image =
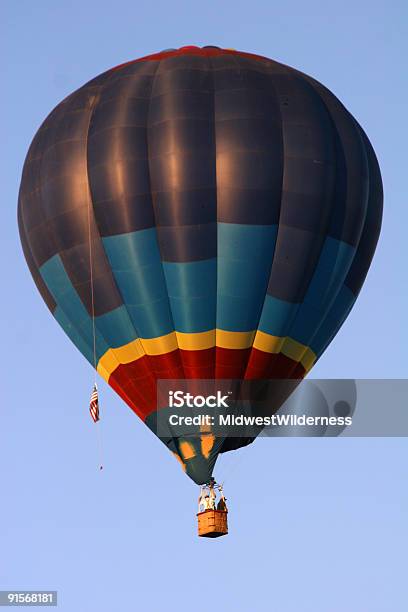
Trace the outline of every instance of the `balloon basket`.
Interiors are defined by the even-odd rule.
[[[209,509],[197,514],[198,520],[198,533],[199,537],[204,537],[215,538],[228,534],[227,511],[223,510],[217,510]]]

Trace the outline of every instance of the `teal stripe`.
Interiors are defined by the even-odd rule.
[[[59,255],[55,255],[40,268],[41,275],[49,290],[57,304],[57,306],[54,312],[54,316],[64,330],[84,356],[93,364],[93,329],[92,320],[74,288],[66,272]],[[96,327],[96,350],[98,359],[109,348]]]
[[[303,302],[316,306],[325,306],[332,302],[344,280],[347,274],[356,253],[356,249],[347,243],[327,237],[323,246],[316,269],[314,273]]]
[[[57,254],[50,259],[40,267],[39,271],[48,289],[59,307],[63,310],[66,317],[77,327],[83,323],[90,321],[90,317],[71,282],[61,260],[60,256]]]
[[[162,264],[166,281],[169,300],[175,329],[184,333],[196,333],[214,329],[215,325],[215,314],[217,283],[217,259],[183,263],[174,263],[166,262]]]
[[[312,350],[320,357],[344,322],[353,306],[357,298],[347,286],[343,285],[338,294],[334,302],[329,310],[311,343]]]
[[[73,343],[90,363],[93,366],[93,342],[89,342],[89,340],[84,339],[76,328],[66,316],[61,308],[58,305],[52,314],[67,335]],[[98,343],[97,349],[101,348]]]
[[[138,337],[125,306],[121,306],[103,315],[101,315],[95,318],[95,324],[97,329],[103,336],[110,347],[118,347],[128,343],[134,340]]]
[[[325,242],[315,271],[303,302],[300,306],[290,332],[291,337],[305,345],[310,346],[315,335],[327,313],[330,309],[346,277],[355,254],[355,248],[344,242],[327,237]]]
[[[259,330],[277,336],[289,335],[297,341],[309,346],[320,355],[346,318],[355,300],[355,296],[343,283],[355,254],[355,249],[343,242],[327,238],[303,304],[292,304],[266,294],[276,236],[276,226],[249,226],[220,223],[218,227],[218,259],[184,263],[161,263],[155,230],[146,230],[103,239],[115,279],[126,303],[115,310],[95,318],[97,360],[111,347],[117,347],[129,343],[139,335],[146,338],[162,336],[173,331],[173,317],[176,330],[186,333],[197,333],[216,327],[232,331],[248,331],[257,328],[260,313]],[[59,255],[55,255],[40,268],[41,276],[57,304],[54,315],[63,329],[88,360],[93,364],[93,337],[92,320],[71,282]],[[215,303],[218,307],[215,321]]]
[[[59,255],[55,255],[40,268],[40,273],[49,290],[57,304],[54,316],[64,330],[84,356],[93,364],[93,329],[92,320],[70,280]],[[133,326],[125,308],[121,306],[110,312],[95,318],[96,354],[98,359],[111,347],[117,347],[132,341],[137,337]]]
[[[265,297],[269,278],[272,259],[276,241],[277,226],[260,226],[223,223],[218,223],[217,246],[218,250],[217,273],[217,317],[216,324],[218,328],[229,331],[249,331],[257,328]]]
[[[120,235],[102,238],[105,251],[111,266],[112,272],[129,316],[138,336],[144,338],[152,338],[168,334],[174,330],[165,281],[155,227]]]
[[[263,332],[276,336],[284,337],[288,335],[291,326],[295,318],[301,304],[292,303],[267,295],[264,304],[260,320],[258,329]]]
[[[347,274],[355,254],[355,249],[347,243],[328,237],[323,246],[319,260],[304,299],[302,303],[291,303],[274,297],[270,295],[266,296],[259,324],[259,330],[272,335],[284,337],[289,336],[299,342],[311,347],[316,352],[317,348],[327,345],[325,338],[336,327],[335,320],[344,320],[350,301],[348,297],[343,295],[337,300],[337,294]],[[329,311],[330,323],[321,324]],[[334,302],[336,306],[331,308]]]
[[[146,265],[157,264],[161,264],[159,246],[158,248],[156,229],[152,228],[143,230],[112,236],[102,238],[103,244],[113,270],[129,269],[130,264],[132,268],[136,262],[138,266],[142,267]]]

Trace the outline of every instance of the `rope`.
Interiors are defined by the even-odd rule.
[[[95,320],[94,293],[93,276],[93,254],[92,249],[91,226],[90,201],[90,199],[88,196],[88,204],[87,208],[88,216],[88,227],[89,249],[89,258],[90,274],[91,296],[91,309],[92,323],[93,345],[93,353],[94,375],[94,382],[96,385],[96,343]]]
[[[237,458],[235,455],[231,458],[229,466],[227,465],[224,473],[224,477],[222,481],[221,486],[223,488],[226,481],[230,479],[232,474],[236,471],[237,468],[241,463],[245,455],[246,458],[247,451],[251,444],[249,444],[242,448],[241,449],[241,453]],[[231,452],[236,452],[235,450]]]
[[[97,385],[96,381],[97,375],[96,341],[95,316],[95,303],[94,294],[93,271],[93,256],[92,245],[91,224],[90,197],[88,197],[87,214],[88,212],[88,229],[89,251],[90,282],[91,290],[91,313],[92,325],[93,347],[94,385]],[[103,453],[102,438],[99,426],[99,421],[95,423],[96,427],[97,444],[99,457],[99,469],[103,470]],[[99,396],[98,398],[98,404],[99,402]]]
[[[99,470],[103,470],[103,455],[102,438],[100,428],[100,422],[99,420],[96,424],[97,440],[99,456]]]

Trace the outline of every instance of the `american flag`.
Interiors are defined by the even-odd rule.
[[[95,424],[99,419],[99,411],[98,396],[98,392],[96,383],[95,382],[93,389],[90,400],[90,408],[89,408],[91,416]]]

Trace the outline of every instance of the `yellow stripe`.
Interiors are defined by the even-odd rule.
[[[302,364],[306,371],[309,371],[316,359],[316,354],[308,347],[289,337],[279,337],[270,335],[258,330],[253,344],[254,348],[269,353],[281,353],[293,360]]]
[[[216,332],[215,329],[209,331],[197,333],[186,333],[176,332],[177,340],[179,348],[185,350],[205,350],[211,348],[215,346]]]
[[[301,363],[308,372],[317,358],[315,353],[308,347],[288,337],[277,337],[258,330],[246,332],[233,332],[217,329],[195,333],[172,332],[160,337],[149,339],[137,339],[121,347],[109,349],[99,360],[97,370],[106,381],[120,364],[126,364],[137,360],[145,355],[162,355],[178,349],[189,350],[205,350],[215,346],[227,349],[243,349],[253,347],[263,352],[276,354],[280,352],[295,361]]]
[[[269,353],[280,353],[285,338],[270,335],[258,330],[255,337],[253,345],[256,349]]]
[[[144,355],[143,348],[139,339],[137,339],[119,348],[110,348],[100,359],[98,363],[97,370],[104,379],[108,380],[112,372],[121,364],[125,364],[130,363],[138,359]]]
[[[154,356],[155,355],[159,355],[171,352],[178,348],[176,335],[174,331],[169,334],[159,337],[149,339],[145,339],[141,338],[140,341],[146,354]]]
[[[194,333],[171,332],[170,334],[164,336],[151,339],[139,339],[147,355],[161,355],[178,349],[179,348],[183,350],[204,350],[215,346],[216,329],[204,332]]]
[[[304,355],[302,356],[301,363],[307,372],[309,372],[313,366],[317,358],[317,356],[308,346],[307,348],[306,346]]]
[[[243,349],[248,348],[252,346],[254,337],[256,332],[255,331],[243,332],[233,332],[216,329],[216,346],[221,348],[232,349]]]

